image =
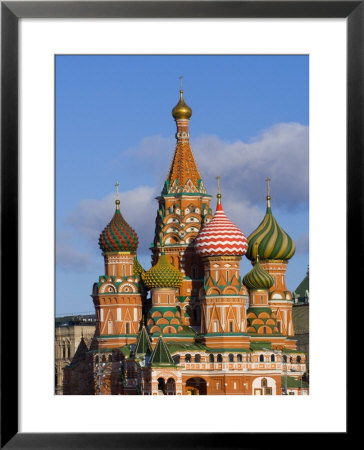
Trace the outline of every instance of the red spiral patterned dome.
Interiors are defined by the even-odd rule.
[[[103,252],[136,252],[138,245],[138,237],[136,233],[132,228],[125,220],[121,214],[118,203],[115,212],[115,213],[112,219],[102,232],[99,239],[99,246]]]
[[[211,222],[204,226],[198,235],[195,241],[195,248],[197,253],[201,256],[227,255],[236,256],[243,256],[246,252],[248,247],[248,243],[246,238],[239,228],[228,219],[223,210],[222,205],[218,203],[215,214]]]

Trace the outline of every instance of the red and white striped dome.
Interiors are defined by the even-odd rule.
[[[238,256],[243,256],[247,251],[248,247],[248,243],[246,238],[239,228],[228,219],[223,210],[221,203],[218,203],[214,217],[209,223],[202,228],[195,241],[195,248],[197,253],[201,256],[227,255]]]

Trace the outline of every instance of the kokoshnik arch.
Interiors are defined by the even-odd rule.
[[[170,395],[235,395],[277,395],[291,393],[308,394],[308,385],[301,380],[306,371],[305,354],[297,351],[292,318],[292,296],[286,287],[285,276],[289,260],[295,253],[295,243],[276,221],[271,210],[270,181],[268,177],[267,213],[254,232],[247,239],[239,228],[229,220],[223,209],[218,176],[217,206],[214,215],[210,205],[211,197],[207,193],[190,147],[189,122],[193,111],[185,102],[181,85],[179,103],[171,110],[177,126],[175,153],[158,202],[154,241],[152,245],[152,268],[146,272],[137,260],[138,236],[122,215],[117,190],[115,214],[100,235],[99,244],[104,258],[105,272],[93,286],[92,295],[97,320],[95,336],[89,349],[82,341],[70,365],[64,369],[64,394]],[[240,261],[244,256],[251,261],[253,268],[242,279],[240,275]]]

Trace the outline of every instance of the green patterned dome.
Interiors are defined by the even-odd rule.
[[[248,249],[246,255],[247,258],[252,261],[256,260],[257,254],[258,253],[261,260],[287,260],[291,258],[295,251],[295,245],[292,239],[278,224],[272,213],[270,205],[270,196],[267,196],[267,206],[266,213],[263,220],[258,227],[248,238]]]
[[[145,270],[141,265],[138,260],[136,256],[135,255],[133,267],[134,276],[138,276],[139,278],[143,278],[142,277],[145,272]]]
[[[246,274],[243,279],[243,283],[248,289],[253,290],[262,289],[269,290],[273,285],[274,281],[271,275],[260,266],[259,261],[256,261],[252,270]]]
[[[181,274],[168,260],[163,251],[159,257],[158,262],[149,270],[142,275],[142,279],[147,287],[150,289],[153,288],[162,288],[164,287],[175,288],[179,287],[182,283],[183,278]]]

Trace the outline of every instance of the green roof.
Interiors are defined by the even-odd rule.
[[[181,342],[175,342],[169,341],[171,342],[167,342],[168,350],[169,348],[170,353],[175,353],[181,351],[206,351],[206,346],[203,345],[198,343]]]
[[[298,353],[296,354],[304,354],[304,352],[298,350],[294,350],[284,347],[286,348],[283,348],[282,352],[285,353],[290,354],[290,353],[294,354]]]
[[[178,312],[178,311],[177,307],[173,306],[161,306],[157,305],[159,306],[154,306],[150,309],[149,314],[150,316],[153,312],[158,311],[164,313],[168,311],[174,312],[174,313]]]
[[[178,331],[177,335],[191,335],[196,336],[196,331],[191,328],[192,327],[186,325],[182,325],[182,330]]]
[[[307,272],[306,276],[295,290],[294,293],[295,298],[302,298],[306,297],[306,291],[309,291],[309,272]]]
[[[134,353],[135,355],[139,355],[143,354],[143,355],[152,353],[152,349],[149,336],[144,325],[143,325],[139,333],[137,342]]]
[[[154,349],[152,353],[151,357],[149,361],[149,365],[154,366],[160,366],[158,365],[167,366],[175,366],[175,364],[172,358],[167,346],[164,341],[162,337],[159,337],[157,344]]]
[[[129,357],[131,353],[130,345],[126,345],[126,346],[120,348],[120,350],[123,354],[125,357]]]
[[[300,388],[301,386],[301,380],[302,379],[289,376],[285,377],[286,376],[282,376],[281,379],[282,386],[285,386],[287,382],[287,388]],[[308,388],[309,386],[308,382],[302,381],[302,388]]]
[[[303,305],[298,305],[293,307],[292,310],[292,316],[294,329],[296,334],[304,334],[309,332],[309,306],[310,305],[307,304]]]
[[[250,350],[251,349],[243,348],[208,348],[207,351],[209,353],[228,353],[226,352],[232,353],[236,353],[249,352]]]
[[[250,345],[251,350],[263,350],[263,348],[271,349],[271,342],[267,341],[252,341],[251,340]]]

